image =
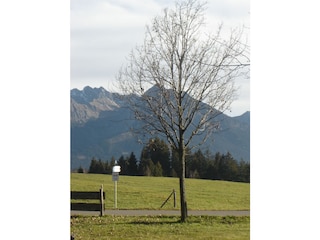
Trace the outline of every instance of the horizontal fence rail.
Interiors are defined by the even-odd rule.
[[[86,211],[100,211],[101,209],[101,204],[99,203],[71,203],[71,210]]]
[[[86,200],[95,199],[99,200],[101,196],[100,197],[101,193],[99,192],[88,192],[76,191],[72,191],[71,194],[71,199],[79,199]],[[103,192],[103,199],[105,199],[105,192]]]

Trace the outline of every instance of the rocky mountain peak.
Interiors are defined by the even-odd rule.
[[[105,111],[110,111],[119,108],[119,104],[114,100],[113,94],[109,92],[102,87],[98,88],[93,88],[86,86],[82,91],[75,89],[71,89],[71,124],[81,124],[85,123],[91,119],[95,119],[99,117],[101,113]]]

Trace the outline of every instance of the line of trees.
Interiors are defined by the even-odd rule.
[[[121,156],[116,163],[121,166],[121,175],[142,176],[157,176],[176,177],[180,175],[182,167],[177,155],[174,151],[169,149],[168,145],[163,140],[157,139],[150,139],[148,143],[143,147],[141,154],[140,160],[139,162],[133,152],[128,157]],[[188,148],[186,156],[186,163],[185,174],[187,178],[195,178],[244,182],[250,182],[250,163],[243,160],[238,161],[234,159],[230,153],[222,154],[218,152],[213,155],[209,150],[203,152],[199,150],[193,153]],[[112,174],[112,168],[116,162],[114,158],[105,162],[100,159],[98,160],[92,158],[88,173]]]

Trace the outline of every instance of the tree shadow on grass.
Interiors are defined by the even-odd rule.
[[[153,221],[155,222],[147,221],[134,221],[127,224],[140,225],[163,225],[170,224],[168,225],[177,224],[181,224],[181,223],[180,219],[179,221],[158,221],[160,222]]]
[[[138,224],[147,225],[152,225],[173,224],[223,224],[232,225],[237,223],[246,222],[250,221],[250,218],[246,216],[239,217],[235,216],[189,216],[186,221],[187,222],[181,222],[180,218],[175,217],[169,218],[171,217],[153,217],[141,219],[133,220],[135,221],[128,222],[128,224],[133,224],[140,225]]]
[[[75,216],[71,216],[71,225],[74,224],[84,224],[97,225],[114,224],[118,224],[123,225],[121,224],[138,225],[164,225],[181,224],[180,218],[175,216],[112,216],[114,217],[108,216],[102,216],[104,217],[96,216],[87,216],[73,215]]]
[[[171,224],[169,225],[176,224],[185,224],[196,223],[200,223],[201,221],[201,219],[196,217],[189,217],[186,222],[181,222],[181,221],[180,217],[174,217],[163,216],[159,217],[153,217],[142,219],[135,220],[130,222],[129,224],[133,224],[140,225],[138,224],[147,225],[158,225]]]
[[[129,224],[138,225],[157,225],[174,224],[180,224],[181,222],[179,217],[173,216],[144,216],[133,220],[129,222]]]
[[[94,225],[117,224],[142,225],[168,225],[199,224],[205,224],[203,225],[212,224],[226,224],[231,225],[237,223],[250,221],[249,217],[222,216],[189,216],[186,222],[181,222],[180,217],[176,216],[129,216],[131,217],[125,216],[106,216],[102,217],[96,216],[71,216],[71,224],[87,224]]]

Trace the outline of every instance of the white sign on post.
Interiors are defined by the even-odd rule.
[[[113,167],[112,172],[115,173],[119,173],[121,171],[121,167],[118,165],[114,166]]]
[[[117,209],[117,182],[119,179],[119,172],[121,171],[121,167],[119,165],[115,165],[114,167],[113,165],[112,172],[112,179],[114,182],[114,208]]]
[[[118,181],[119,179],[119,173],[112,173],[112,181]]]
[[[118,181],[119,179],[119,172],[121,171],[121,167],[118,165],[114,166],[113,165],[112,172],[112,180],[114,181]]]

